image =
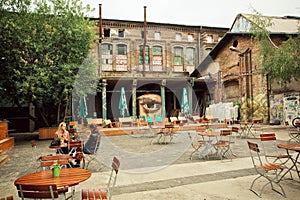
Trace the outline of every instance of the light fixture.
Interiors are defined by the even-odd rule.
[[[236,48],[237,47],[231,46],[228,48],[232,51],[241,53],[241,51]]]

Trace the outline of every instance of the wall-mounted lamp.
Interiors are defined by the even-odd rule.
[[[242,51],[233,46],[232,45],[229,49],[232,51],[240,53],[239,54],[239,56],[244,56],[244,54],[250,52],[251,49],[249,48],[245,49],[247,50]]]
[[[241,53],[241,51],[236,48],[237,47],[231,46],[228,48],[232,51]]]

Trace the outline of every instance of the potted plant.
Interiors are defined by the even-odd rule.
[[[60,171],[61,167],[58,163],[58,160],[55,160],[52,166],[52,173],[54,177],[58,177],[60,175]]]

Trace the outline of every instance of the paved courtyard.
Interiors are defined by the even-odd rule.
[[[253,138],[247,139],[237,137],[233,139],[232,150],[237,156],[232,159],[221,160],[217,158],[213,158],[209,160],[200,159],[196,153],[191,161],[189,156],[193,150],[190,144],[188,133],[194,136],[196,131],[179,131],[177,135],[173,140],[171,144],[159,144],[153,143],[153,133],[150,131],[132,135],[110,136],[103,136],[101,140],[101,146],[97,156],[100,163],[92,161],[88,169],[92,171],[92,177],[76,186],[76,194],[75,199],[80,199],[80,189],[89,187],[94,188],[105,187],[108,177],[110,164],[113,156],[118,156],[121,161],[121,168],[114,193],[114,199],[118,199],[122,200],[127,199],[260,199],[252,193],[249,189],[252,180],[256,177],[249,154],[246,141],[251,140],[259,143],[259,139]],[[0,188],[0,197],[12,194],[17,198],[16,190],[13,183],[16,178],[25,174],[33,172],[37,170],[39,164],[36,160],[37,156],[41,155],[54,154],[54,150],[49,148],[50,140],[38,140],[38,133],[14,133],[10,135],[15,137],[15,147],[8,152],[10,159],[7,163],[0,168],[0,175],[1,179]],[[287,199],[294,199],[295,195],[300,196],[300,185],[299,178],[293,181],[291,180],[282,182],[287,194]],[[285,127],[277,126],[266,126],[263,132],[275,132],[279,141],[288,141],[288,134]],[[262,198],[269,199],[284,199],[277,193],[273,192],[270,188],[266,188]],[[31,140],[35,138],[37,145],[37,152],[31,146]]]

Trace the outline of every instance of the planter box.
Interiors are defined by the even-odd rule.
[[[8,122],[1,121],[0,124],[0,140],[8,138]]]
[[[39,128],[39,139],[53,139],[58,128],[56,127],[48,127],[44,128]]]

